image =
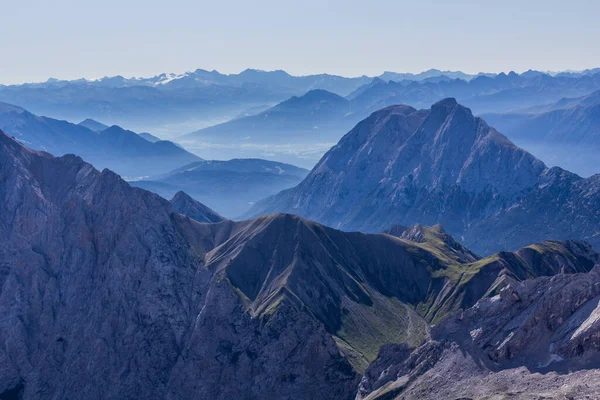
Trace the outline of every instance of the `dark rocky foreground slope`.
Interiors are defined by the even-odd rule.
[[[489,254],[506,249],[514,249],[549,238],[562,239],[582,239],[600,245],[600,174],[585,179],[559,168],[548,168],[539,160],[517,146],[453,99],[446,99],[435,104],[429,110],[417,110],[408,106],[393,106],[376,112],[356,126],[333,147],[299,185],[259,202],[247,216],[253,216],[275,212],[293,213],[340,229],[379,232],[394,224],[411,225],[418,223],[429,225],[440,223],[470,248],[482,254]]]
[[[457,313],[432,329],[431,339],[416,349],[410,349],[405,345],[388,345],[382,349],[377,360],[368,368],[361,382],[357,399],[596,399],[600,394],[599,326],[600,322],[600,267],[596,267],[592,272],[572,275],[561,275],[540,278],[519,283],[513,282],[493,297],[481,301],[466,311]]]
[[[439,228],[411,227],[403,238],[387,234],[344,233],[291,215],[277,214],[243,222],[200,223],[194,219],[199,206],[182,208],[147,191],[132,187],[108,170],[99,172],[76,156],[55,157],[28,149],[0,132],[0,315],[0,395],[33,398],[66,398],[349,399],[376,391],[382,382],[370,378],[383,359],[376,356],[405,342],[405,353],[418,358],[426,348],[443,349],[442,333],[473,329],[469,324],[449,330],[457,317],[443,318],[465,307],[463,321],[483,329],[482,339],[497,331],[507,332],[520,321],[519,306],[501,308],[503,319],[488,318],[480,304],[498,304],[497,292],[506,297],[523,279],[560,273],[577,273],[523,283],[524,287],[542,282],[590,282],[588,294],[571,303],[549,296],[532,321],[554,320],[554,308],[565,309],[558,324],[581,333],[583,351],[570,352],[572,345],[561,339],[558,354],[575,368],[587,368],[596,365],[586,357],[597,348],[596,327],[588,318],[571,319],[569,312],[585,314],[595,296],[597,272],[587,273],[599,260],[599,256],[584,242],[545,242],[516,253],[504,253],[482,260]],[[511,354],[528,354],[536,349],[525,331],[510,344]],[[488,355],[502,361],[511,357],[490,351]],[[395,355],[389,362],[404,366],[404,358]],[[434,372],[441,361],[427,357]],[[415,377],[427,370],[411,367]],[[516,357],[513,365],[530,365]],[[481,297],[489,299],[470,309]],[[439,321],[438,327],[431,331],[429,325]]]

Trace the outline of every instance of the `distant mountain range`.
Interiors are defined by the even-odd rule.
[[[598,393],[598,312],[600,255],[582,241],[545,241],[511,253],[503,252],[483,259],[460,244],[440,226],[396,227],[390,235],[341,232],[293,215],[277,214],[241,222],[200,223],[208,210],[181,192],[171,201],[130,185],[110,170],[99,171],[71,154],[58,158],[29,149],[0,131],[0,328],[1,398],[135,398],[278,399],[287,398],[340,400],[410,397],[424,399],[494,397],[514,391],[534,399],[540,387],[555,394],[565,389],[583,395]],[[378,120],[389,127],[415,126],[426,113],[432,118],[420,127],[426,137],[445,113],[448,126],[436,137],[445,145],[468,141],[473,132],[465,128],[465,138],[451,134],[455,128],[476,125],[482,152],[509,148],[522,163],[535,160],[488,131],[465,110],[446,100],[428,111],[384,110],[397,121]],[[515,194],[526,177],[520,175],[506,191]],[[424,179],[426,173],[415,171],[414,180]],[[454,161],[439,159],[447,168]],[[572,382],[587,382],[575,389]]]
[[[104,129],[104,125],[92,120],[87,120],[78,125],[50,118],[37,116],[21,108],[0,102],[0,128],[23,143],[35,149],[46,151],[55,155],[75,154],[90,162],[99,169],[109,168],[127,177],[151,176],[165,173],[173,169],[188,163],[202,159],[188,152],[179,146],[169,141],[160,141],[152,143],[133,132],[114,126]],[[102,129],[98,131],[87,128]]]
[[[584,95],[585,86],[595,86],[595,71],[549,75],[533,70],[522,74],[468,74],[458,71],[444,71],[433,69],[417,74],[386,72],[378,77],[364,77],[349,78],[326,74],[303,76],[293,76],[284,71],[264,71],[248,69],[238,74],[227,74],[199,69],[185,74],[162,74],[148,78],[105,77],[93,80],[80,79],[69,81],[50,79],[46,82],[4,86],[0,84],[0,101],[20,106],[38,114],[74,121],[91,118],[115,125],[127,126],[139,132],[154,132],[163,137],[170,138],[233,119],[241,115],[260,112],[293,96],[300,96],[314,89],[326,90],[344,97],[356,92],[361,86],[371,85],[373,78],[378,79],[388,87],[380,87],[355,106],[373,111],[388,105],[402,103],[418,107],[449,96],[456,97],[479,112],[505,111],[568,97]],[[372,98],[376,92],[380,98]],[[513,91],[500,94],[509,89]]]
[[[248,150],[247,146],[254,146],[257,150],[251,155],[258,156],[262,152],[282,146],[289,145],[298,149],[314,148],[314,153],[304,159],[302,154],[297,155],[274,151],[270,158],[281,161],[286,160],[311,167],[326,149],[327,144],[335,143],[340,138],[340,133],[351,128],[360,117],[353,113],[349,101],[333,93],[318,89],[312,90],[300,97],[295,96],[265,111],[200,130],[178,138],[179,143],[194,149],[198,142],[225,146],[225,151],[235,146],[240,151]],[[214,146],[207,146],[206,153],[224,151]]]
[[[87,118],[79,123],[78,125],[82,126],[96,132],[100,132],[105,130],[109,128],[109,126],[89,118]]]
[[[129,126],[140,132],[147,131],[156,132],[165,137],[172,137],[202,127],[229,120],[252,109],[263,110],[294,95],[301,95],[313,89],[322,89],[345,95],[371,79],[366,77],[352,78],[324,74],[307,76],[293,76],[283,71],[264,71],[248,69],[238,74],[226,75],[218,72],[198,69],[184,74],[163,74],[149,78],[125,78],[120,76],[89,80],[62,81],[51,79],[46,82],[20,85],[0,86],[0,101],[18,105],[36,113],[74,121],[91,118],[118,125]]]
[[[101,132],[106,130],[110,127],[100,122],[88,118],[81,122],[77,125],[83,126],[93,131],[97,132]],[[163,140],[158,137],[146,132],[142,132],[137,134],[151,143],[155,143]]]
[[[178,139],[187,147],[202,155],[215,151],[222,158],[238,157],[241,153],[245,157],[258,157],[290,162],[311,168],[329,146],[323,144],[337,142],[350,128],[376,110],[395,104],[406,104],[415,107],[425,107],[447,96],[455,97],[464,104],[479,112],[495,111],[503,113],[525,107],[542,107],[567,96],[589,95],[592,91],[600,89],[600,73],[580,76],[553,76],[537,71],[528,71],[520,75],[513,72],[496,76],[480,75],[468,81],[448,78],[433,81],[426,79],[419,81],[387,81],[377,78],[357,88],[345,98],[323,90],[312,90],[301,96],[295,96],[275,106],[254,115],[245,116],[182,136]],[[573,165],[568,162],[567,152],[563,152],[555,159],[548,157],[548,162],[565,167]],[[525,148],[533,150],[541,143],[528,143]],[[554,118],[549,120],[548,129],[553,129],[552,123],[559,122]],[[579,124],[569,124],[571,130],[578,130]]]
[[[142,132],[142,133],[137,134],[141,137],[152,143],[155,143],[160,141],[163,139],[158,138],[158,137],[146,132]]]
[[[315,89],[321,89],[331,91],[344,96],[351,92],[355,87],[372,79],[366,76],[351,78],[328,74],[320,74],[300,76],[294,76],[282,70],[268,71],[253,69],[247,69],[237,74],[222,74],[215,70],[210,71],[202,69],[197,70],[180,74],[170,73],[164,73],[148,78],[126,78],[122,76],[105,77],[97,79],[59,80],[51,78],[45,82],[33,83],[27,83],[19,86],[35,88],[43,88],[51,86],[63,86],[71,84],[86,84],[97,87],[109,87],[118,88],[138,86],[177,88],[196,86],[203,86],[210,84],[228,86],[240,86],[249,84],[270,86],[276,88],[285,88],[305,92]],[[468,80],[480,75],[493,76],[497,75],[488,73],[470,74],[459,71],[443,71],[436,69],[431,69],[420,73],[407,73],[385,72],[378,77],[385,80],[404,80],[419,81],[439,77]]]
[[[248,211],[255,202],[280,191],[294,186],[301,182],[309,171],[292,165],[258,159],[235,159],[227,161],[197,161],[176,169],[168,173],[149,180],[142,180],[131,182],[132,185],[152,191],[168,199],[174,196],[178,191],[184,191],[196,199],[212,207],[221,214],[231,218],[237,217]]]
[[[600,152],[600,90],[578,98],[566,98],[554,103],[510,113],[498,114],[488,114],[482,115],[489,123],[499,129],[519,145],[526,148],[547,162],[561,165],[585,176],[589,176],[600,172],[600,164],[598,156]]]
[[[578,76],[552,76],[539,72],[529,71],[520,75],[513,72],[506,74],[502,73],[495,76],[480,75],[468,81],[460,79],[445,80],[437,82],[419,82],[411,81],[401,82],[391,81],[387,82],[367,83],[368,89],[355,91],[351,98],[353,110],[361,109],[370,112],[395,104],[406,104],[416,107],[425,107],[446,97],[453,97],[470,108],[476,113],[501,112],[516,110],[557,101],[565,97],[583,96],[600,89],[600,73]]]
[[[585,179],[559,168],[548,169],[543,162],[521,149],[453,99],[446,99],[433,105],[431,109],[417,110],[409,106],[393,106],[376,112],[356,126],[333,147],[299,185],[258,203],[246,216],[253,216],[278,212],[290,212],[340,229],[379,232],[395,224],[410,225],[417,223],[431,225],[439,223],[468,246],[483,255],[504,249],[514,249],[547,237],[584,239],[600,245],[600,175]]]

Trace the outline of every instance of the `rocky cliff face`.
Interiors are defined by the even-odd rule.
[[[428,110],[416,110],[407,106],[393,106],[376,112],[361,122],[327,153],[301,184],[258,203],[250,214],[255,215],[276,211],[291,212],[345,230],[380,231],[394,224],[409,225],[420,223],[427,225],[442,224],[469,247],[482,254],[489,254],[504,249],[513,249],[551,237],[558,239],[586,239],[598,244],[599,217],[595,211],[600,205],[598,178],[584,179],[557,168],[547,169],[543,163],[511,142],[453,99],[446,99],[435,104]]]
[[[431,331],[432,340],[413,350],[403,346],[387,346],[382,349],[377,360],[367,370],[361,382],[357,399],[372,399],[506,398],[526,399],[537,398],[561,399],[566,398],[596,398],[600,390],[598,383],[600,360],[598,356],[598,305],[600,298],[600,271],[597,266],[592,272],[541,278],[508,285],[496,296],[480,301],[474,307],[451,316]]]
[[[411,228],[424,233],[403,239],[386,234],[345,233],[292,215],[278,214],[243,222],[201,223],[174,211],[174,204],[144,190],[133,188],[109,170],[100,172],[73,155],[58,158],[28,149],[0,132],[0,313],[0,396],[20,396],[26,399],[49,398],[138,398],[353,399],[364,371],[376,358],[381,346],[403,345],[403,354],[430,344],[430,321],[439,320],[459,307],[467,308],[477,301],[477,292],[495,302],[495,293],[519,281],[521,269],[527,272],[524,277],[589,270],[599,256],[588,246],[571,242],[538,245],[519,253],[520,263],[466,259],[477,256],[465,249],[440,228]],[[595,347],[595,324],[581,336],[590,352]],[[525,329],[511,351],[526,352],[527,334]],[[561,354],[568,354],[572,347],[562,340]],[[460,287],[468,287],[472,297],[463,295]],[[570,318],[566,304],[561,317]]]
[[[232,397],[259,398],[279,398],[286,392],[303,394],[308,398],[346,398],[356,389],[357,375],[339,352],[334,341],[314,318],[295,309],[282,309],[269,320],[252,318],[247,312],[243,300],[227,280],[219,279],[204,263],[205,252],[227,237],[224,233],[212,236],[205,226],[175,213],[168,202],[146,191],[132,188],[111,171],[99,172],[72,155],[59,158],[29,150],[2,134],[0,138],[0,239],[0,307],[3,317],[0,326],[0,374],[0,394],[19,392],[25,398],[227,398]]]

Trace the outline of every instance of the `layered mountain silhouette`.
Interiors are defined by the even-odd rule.
[[[0,132],[0,309],[3,316],[0,328],[2,374],[0,395],[27,399],[39,397],[269,399],[292,397],[318,399],[350,399],[383,389],[388,395],[421,389],[428,370],[443,371],[449,352],[461,345],[463,359],[490,354],[498,363],[485,374],[474,375],[480,382],[513,373],[505,385],[518,387],[539,372],[569,365],[563,380],[593,375],[594,360],[588,357],[598,348],[593,299],[598,299],[597,270],[590,271],[600,258],[587,243],[570,241],[540,243],[523,250],[482,259],[459,244],[443,228],[416,226],[403,230],[404,239],[388,234],[345,233],[292,215],[276,214],[242,222],[199,223],[207,210],[181,192],[170,203],[156,195],[131,186],[110,170],[99,171],[72,154],[56,158],[47,153],[34,151]],[[523,359],[541,344],[532,339],[542,328],[555,346],[537,359]],[[485,345],[502,342],[497,352]],[[531,367],[532,373],[516,370],[520,366]],[[395,366],[382,375],[381,366]],[[553,355],[560,356],[564,363],[556,363]],[[406,380],[400,372],[408,369]]]
[[[37,116],[19,107],[0,103],[0,128],[30,147],[57,155],[70,154],[75,154],[90,162],[98,168],[108,167],[125,176],[134,177],[155,175],[164,173],[188,163],[201,160],[200,158],[188,152],[179,146],[169,141],[161,141],[152,143],[133,132],[114,126],[104,129],[102,125],[90,120],[78,125],[50,118]],[[98,131],[90,129],[86,126],[102,130]]]
[[[366,89],[358,89],[351,98],[353,109],[357,110],[361,109],[370,112],[395,104],[406,104],[416,107],[425,107],[446,97],[454,97],[477,113],[505,112],[556,102],[563,98],[583,96],[600,89],[600,73],[577,76],[553,76],[543,73],[529,71],[520,75],[513,72],[507,74],[501,73],[495,76],[480,75],[470,80],[456,79],[423,82],[390,80],[376,84],[368,83]]]
[[[160,141],[163,139],[158,138],[158,137],[146,132],[142,132],[142,133],[137,134],[141,137],[152,143],[155,143]]]
[[[589,176],[600,172],[600,166],[597,162],[600,149],[600,90],[579,98],[564,99],[552,104],[516,112],[501,114],[487,114],[483,116],[488,122],[496,127],[517,143],[533,152],[549,162],[572,170],[578,173]]]
[[[416,108],[425,107],[446,97],[454,97],[477,113],[506,112],[550,103],[565,98],[583,96],[600,89],[600,74],[596,69],[577,73],[549,74],[536,71],[528,71],[522,74],[510,73],[470,75],[457,71],[430,70],[419,74],[406,74],[387,72],[377,77],[364,76],[353,78],[324,74],[305,76],[293,76],[283,71],[264,71],[249,69],[237,74],[224,75],[218,72],[199,69],[185,74],[162,74],[148,78],[126,78],[119,76],[91,80],[81,79],[70,81],[51,79],[46,82],[4,86],[0,85],[0,101],[21,106],[37,114],[75,121],[91,118],[113,125],[127,126],[138,132],[159,132],[161,136],[170,138],[205,127],[229,121],[238,116],[265,110],[294,96],[300,96],[315,89],[328,91],[347,98],[351,103],[352,112],[363,112],[361,118],[378,109],[395,104],[408,104]],[[340,134],[346,131],[341,127]]]
[[[351,115],[350,102],[341,96],[322,90],[312,90],[299,97],[295,96],[267,110],[257,114],[199,130],[182,137],[181,140],[193,140],[223,143],[239,143],[243,141],[255,143],[313,143],[317,141],[338,141],[340,129],[349,128],[356,122],[355,117]]]
[[[184,191],[196,199],[214,208],[220,213],[230,218],[235,218],[248,211],[251,206],[257,201],[300,183],[309,171],[287,164],[258,159],[234,159],[226,161],[197,161],[176,169],[166,174],[147,180],[133,181],[132,185],[152,191],[168,199],[180,191]]]
[[[78,125],[82,126],[96,132],[100,132],[109,128],[109,126],[95,120],[88,118],[79,123]]]
[[[328,147],[322,144],[337,142],[351,127],[377,110],[396,104],[405,104],[415,107],[428,107],[433,103],[447,97],[454,97],[477,113],[490,112],[499,113],[510,122],[517,118],[511,111],[528,107],[538,108],[565,97],[587,95],[592,91],[600,89],[600,74],[573,76],[551,76],[545,73],[531,70],[519,75],[514,72],[492,76],[481,74],[468,80],[439,75],[417,80],[388,80],[393,74],[382,75],[386,80],[377,77],[357,88],[344,98],[324,90],[312,90],[301,96],[295,96],[263,111],[260,108],[239,118],[190,133],[179,138],[186,146],[203,151],[223,152],[218,158],[230,158],[239,156],[264,158],[267,153],[272,160],[289,162],[292,155],[298,157],[290,160],[296,164],[311,167],[325,152]],[[554,165],[570,167],[568,152],[563,152],[562,157],[548,157],[547,152],[536,151],[543,141],[523,143],[525,148],[529,149]],[[560,121],[552,117],[545,126],[537,130],[545,132],[560,128]],[[570,122],[584,123],[580,121],[565,121],[564,125],[575,131]],[[299,158],[295,153],[303,152]]]
[[[417,110],[408,106],[393,106],[376,112],[356,126],[333,147],[299,185],[258,203],[250,212],[248,216],[280,212],[290,212],[340,229],[379,232],[395,224],[407,226],[417,223],[432,225],[440,223],[452,234],[480,254],[488,254],[504,249],[514,249],[550,237],[560,239],[578,238],[600,243],[600,218],[596,211],[600,204],[600,175],[585,179],[559,168],[548,168],[538,159],[521,149],[453,99],[446,99],[435,104],[429,110]]]

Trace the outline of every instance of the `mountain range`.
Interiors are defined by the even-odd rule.
[[[349,101],[338,95],[321,89],[310,91],[301,96],[295,96],[258,114],[246,116],[193,132],[177,138],[180,143],[201,155],[212,154],[220,158],[228,158],[241,156],[267,158],[275,161],[288,162],[311,169],[325,151],[338,141],[341,133],[348,130],[361,118],[362,114],[353,113]]]
[[[188,163],[201,160],[200,158],[169,141],[160,141],[152,143],[135,133],[116,126],[109,127],[91,120],[87,120],[78,125],[63,121],[35,115],[21,108],[0,102],[0,128],[31,148],[46,151],[55,155],[76,154],[100,169],[108,167],[121,174],[129,177],[150,176],[164,173]]]
[[[353,109],[362,109],[370,112],[395,104],[406,104],[415,107],[425,107],[446,97],[452,97],[474,110],[476,114],[495,112],[506,112],[555,102],[566,97],[584,96],[600,88],[600,73],[577,76],[554,76],[533,71],[529,71],[520,75],[513,72],[507,74],[501,73],[495,76],[480,75],[468,81],[460,79],[443,80],[435,82],[395,81],[382,81],[375,84],[371,82],[366,84],[368,88],[364,90],[358,89],[349,98],[353,103]]]
[[[392,106],[376,112],[358,124],[329,151],[299,185],[257,203],[246,216],[250,217],[277,212],[293,213],[339,229],[380,232],[395,224],[410,225],[417,223],[432,225],[440,223],[453,235],[480,254],[488,254],[507,249],[514,249],[551,237],[557,239],[584,239],[600,245],[600,174],[586,179],[557,167],[547,168],[543,162],[513,144],[505,137],[454,99],[446,99],[436,103],[429,109],[418,110],[409,106]]]
[[[164,137],[173,137],[203,127],[226,121],[253,109],[264,110],[292,96],[302,94],[313,89],[323,89],[343,94],[349,93],[371,79],[366,77],[352,78],[324,74],[307,76],[293,76],[283,71],[264,71],[248,69],[238,74],[226,75],[218,72],[199,69],[185,74],[163,74],[148,78],[126,78],[119,76],[90,80],[82,79],[70,81],[51,79],[46,82],[6,86],[0,85],[0,101],[18,105],[36,113],[73,121],[91,118],[114,124],[131,127],[135,130],[155,132]]]
[[[519,141],[517,136],[531,131],[531,125],[524,120],[534,117],[529,109],[543,108],[556,101],[565,102],[567,97],[585,95],[588,103],[597,96],[588,93],[600,89],[600,74],[570,76],[552,76],[536,71],[528,71],[520,75],[513,72],[496,76],[480,75],[469,80],[445,78],[433,81],[426,79],[419,81],[386,81],[378,77],[364,84],[345,97],[323,90],[312,90],[301,96],[295,96],[261,112],[242,116],[226,122],[192,132],[177,139],[187,147],[204,156],[209,153],[220,154],[219,158],[258,157],[297,164],[309,168],[354,125],[375,111],[391,105],[406,104],[415,107],[427,107],[445,97],[454,97],[477,113],[496,113],[483,115],[502,131],[512,126],[522,130],[513,134],[514,129],[507,129],[506,134],[524,148],[538,155],[550,164],[565,168],[579,166],[572,161],[571,151],[557,146],[555,153],[538,151],[545,144],[539,140]],[[545,132],[571,130],[566,141],[576,143],[581,136],[590,136],[587,132],[597,125],[592,110],[585,110],[576,115],[567,115],[562,122],[555,114],[532,123],[537,124],[535,132]],[[590,156],[578,164],[585,166],[585,161],[593,156],[594,151],[576,151]],[[525,108],[529,111],[524,115],[514,111]],[[577,172],[584,171],[580,168],[573,169]]]
[[[1,396],[15,398],[245,398],[378,399],[399,397],[444,398],[444,394],[470,391],[492,396],[515,390],[534,396],[539,372],[552,373],[546,389],[581,395],[597,392],[597,306],[600,290],[597,265],[600,255],[582,241],[547,241],[510,253],[505,252],[483,259],[457,242],[440,226],[395,227],[389,234],[347,233],[287,214],[275,214],[243,222],[224,221],[207,224],[178,212],[207,210],[181,192],[171,201],[130,185],[110,170],[98,171],[75,155],[56,157],[29,149],[0,131],[0,311]],[[583,379],[590,384],[571,387],[566,383]],[[454,107],[447,101],[433,108]]]
[[[92,118],[113,125],[127,126],[138,132],[153,132],[164,138],[172,138],[245,115],[258,113],[294,96],[300,96],[314,89],[330,91],[353,101],[353,109],[364,110],[366,116],[371,112],[389,105],[402,103],[418,107],[425,107],[445,97],[455,97],[478,113],[489,112],[504,112],[547,103],[566,97],[582,96],[600,88],[598,71],[591,70],[579,73],[551,74],[535,71],[528,71],[522,74],[511,73],[489,74],[482,73],[473,75],[455,71],[430,70],[417,74],[404,74],[387,72],[377,77],[364,76],[353,78],[324,74],[304,76],[293,76],[283,71],[264,71],[248,69],[238,74],[225,75],[218,72],[199,69],[185,74],[163,74],[148,78],[126,78],[119,76],[90,80],[82,79],[67,81],[51,79],[46,82],[17,85],[0,85],[0,101],[20,106],[34,113],[72,121]],[[373,88],[373,77],[382,82]],[[362,93],[361,99],[355,98],[357,93]]]
[[[600,172],[600,166],[597,162],[600,149],[600,90],[578,98],[565,98],[555,103],[509,113],[482,115],[488,122],[499,129],[515,142],[531,151],[548,162],[555,163],[574,171],[585,176],[589,176]]]
[[[259,159],[234,159],[226,161],[198,161],[188,164],[162,175],[149,179],[140,180],[131,182],[133,186],[140,187],[154,192],[165,198],[170,198],[180,191],[184,191],[196,199],[211,206],[221,214],[231,218],[237,217],[248,211],[251,206],[257,201],[299,184],[309,171],[292,165]]]
[[[84,119],[86,120],[81,121],[78,125],[82,126],[95,132],[100,132],[105,130],[109,128],[110,127],[102,123],[89,118]]]

